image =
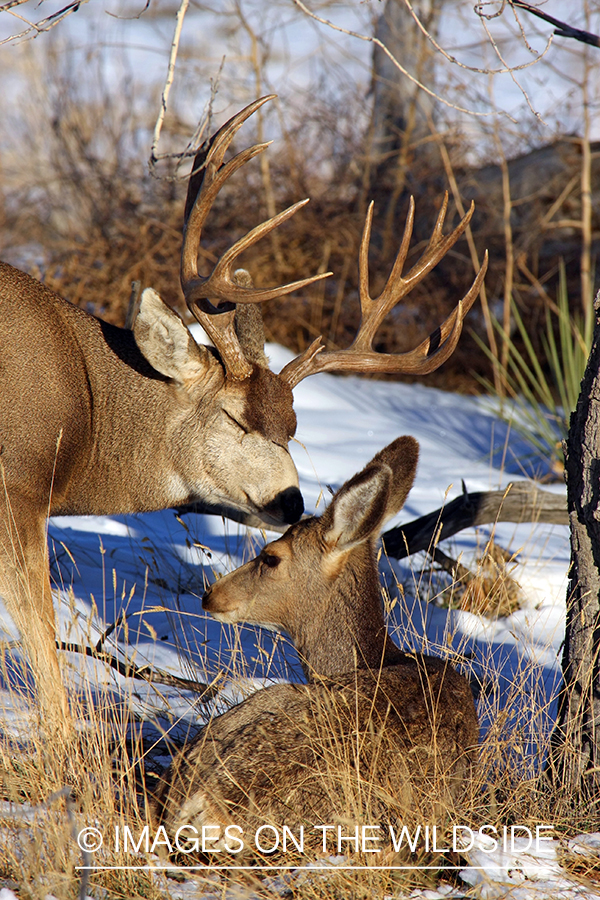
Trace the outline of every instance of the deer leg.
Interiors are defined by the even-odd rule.
[[[31,511],[27,517],[28,506],[11,493],[10,504],[5,495],[0,517],[0,593],[11,616],[20,633],[23,647],[32,672],[45,730],[67,737],[71,735],[73,728],[66,693],[60,671],[56,649],[56,624],[50,584],[45,521]],[[18,509],[18,517],[14,514]]]

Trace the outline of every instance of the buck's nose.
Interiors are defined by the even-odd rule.
[[[304,511],[304,504],[302,495],[299,489],[295,487],[290,487],[281,493],[279,497],[283,514],[283,521],[287,524],[292,524],[298,521]]]
[[[203,595],[202,600],[202,606],[205,610],[209,608],[210,604],[210,598],[212,590],[212,586],[209,586]]]
[[[270,521],[274,524],[293,524],[299,520],[304,510],[304,503],[300,490],[296,487],[290,487],[282,491],[261,510],[261,515],[266,522]]]

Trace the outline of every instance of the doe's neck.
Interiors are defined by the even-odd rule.
[[[388,633],[384,617],[378,573],[373,549],[366,573],[364,567],[349,563],[335,581],[327,597],[322,599],[317,610],[310,610],[310,598],[299,620],[289,632],[297,649],[306,677],[310,681],[317,677],[334,677],[359,669],[377,670],[382,667],[398,663],[405,657],[394,643]]]

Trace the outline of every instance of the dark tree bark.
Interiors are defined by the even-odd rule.
[[[559,700],[558,720],[552,738],[551,766],[557,788],[562,788],[575,804],[598,816],[600,812],[600,677],[599,660],[600,638],[600,293],[595,301],[596,323],[593,343],[583,380],[577,408],[572,415],[565,453],[565,470],[571,539],[571,565],[567,601],[566,631],[562,664],[564,684]]]

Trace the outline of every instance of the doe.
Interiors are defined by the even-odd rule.
[[[173,762],[164,775],[153,804],[155,818],[172,836],[185,827],[219,826],[219,840],[209,846],[214,850],[230,849],[223,829],[235,825],[248,834],[267,822],[277,827],[357,822],[392,824],[418,813],[431,816],[458,799],[469,782],[478,740],[478,724],[470,686],[451,665],[441,659],[404,653],[393,643],[385,625],[376,557],[376,539],[386,519],[401,509],[414,480],[419,446],[412,437],[401,437],[389,445],[336,493],[323,516],[306,518],[289,528],[281,539],[266,545],[255,559],[217,581],[203,596],[203,607],[221,622],[251,622],[284,631],[294,640],[308,684],[278,684],[259,691],[236,707],[209,722]]]

